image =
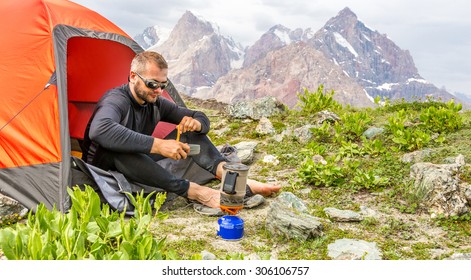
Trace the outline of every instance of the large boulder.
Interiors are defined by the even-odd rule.
[[[416,194],[430,210],[433,216],[442,214],[446,217],[463,215],[469,212],[468,201],[466,194],[468,191],[465,184],[462,184],[459,179],[459,174],[462,168],[465,164],[464,157],[460,155],[455,158],[455,163],[449,164],[435,164],[426,162],[422,162],[412,165],[410,175],[414,180],[414,190]]]
[[[12,223],[14,223],[21,219],[28,213],[28,209],[24,207],[17,201],[9,197],[0,194],[0,225]]]
[[[317,217],[312,216],[307,213],[307,208],[303,202],[293,194],[289,192],[283,192],[271,203],[266,220],[266,227],[273,235],[280,235],[290,239],[305,240],[318,237],[322,235],[323,226]]]
[[[272,96],[267,96],[262,98],[251,101],[242,101],[232,104],[228,106],[229,116],[236,118],[248,118],[256,120],[259,120],[263,117],[269,117],[280,114],[285,111],[285,105]]]

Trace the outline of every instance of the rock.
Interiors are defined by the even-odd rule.
[[[308,143],[312,136],[311,128],[316,127],[313,125],[306,125],[299,128],[296,128],[293,133],[295,137],[297,137],[301,143]]]
[[[262,98],[251,101],[242,101],[232,104],[228,106],[229,116],[236,118],[249,118],[259,120],[263,117],[269,117],[280,114],[285,111],[285,105],[272,96],[267,96]]]
[[[430,208],[433,217],[443,213],[446,217],[453,216],[457,216],[470,212],[467,206],[468,200],[465,196],[466,190],[461,190],[462,185],[459,181],[459,171],[464,165],[464,158],[461,154],[456,159],[454,164],[443,164],[421,163],[417,163],[411,166],[410,176],[414,179],[414,190],[416,195],[421,198],[424,204]]]
[[[364,217],[373,218],[377,218],[378,216],[378,215],[375,210],[372,209],[367,207],[368,206],[360,206],[360,214]]]
[[[286,137],[290,137],[294,135],[293,132],[294,131],[290,128],[286,128],[288,129],[283,130],[281,134],[275,135],[274,138],[277,142],[281,142]]]
[[[307,214],[307,208],[302,201],[291,193],[285,192],[279,195],[271,204],[267,214],[266,225],[267,229],[274,235],[282,235],[289,239],[305,240],[318,237],[322,235],[323,226],[316,217]]]
[[[273,139],[278,142],[282,142],[283,140],[283,136],[280,134],[276,134],[278,135],[273,136]]]
[[[264,117],[262,117],[259,122],[258,126],[256,128],[256,132],[262,135],[271,135],[275,133],[275,130],[272,124],[268,118]]]
[[[471,253],[454,253],[453,255],[445,259],[446,260],[471,260]]]
[[[11,221],[12,223],[16,222],[27,214],[29,210],[21,205],[19,202],[9,197],[0,194],[0,224],[1,226],[4,222],[8,222]]]
[[[367,139],[371,139],[377,136],[378,135],[382,134],[384,132],[384,128],[371,127],[367,129],[363,134]]]
[[[271,155],[265,155],[263,159],[264,164],[265,163],[268,163],[274,165],[278,165],[279,163],[279,161],[275,156]]]
[[[362,240],[350,239],[344,239],[335,240],[335,242],[328,245],[328,256],[335,260],[382,260],[382,254],[377,247],[376,242],[367,242]]]
[[[456,158],[454,157],[448,157],[444,159],[442,163],[445,164],[451,164],[455,163]]]
[[[228,127],[224,127],[224,128],[213,130],[213,131],[216,135],[220,137],[228,133],[231,129]]]
[[[317,118],[317,124],[320,125],[327,121],[327,122],[334,123],[341,120],[341,118],[336,114],[327,110],[322,110],[324,111],[321,111],[316,114]]]
[[[314,155],[312,158],[313,162],[317,164],[319,164],[326,165],[327,163],[327,161],[320,155]]]
[[[410,153],[404,154],[401,160],[402,162],[407,163],[415,163],[423,161],[424,159],[432,154],[433,150],[431,149],[423,149],[425,150],[415,151]]]
[[[430,255],[430,259],[440,259],[440,255],[441,256],[447,253],[447,251],[443,249],[437,248],[435,249],[430,249],[429,251]]]
[[[463,187],[464,192],[464,196],[467,200],[469,206],[470,205],[471,207],[471,186],[466,184]]]
[[[237,151],[237,155],[243,164],[248,164],[252,163],[254,157],[254,153],[255,149],[258,144],[257,142],[241,142],[234,145]]]
[[[350,210],[340,210],[335,208],[329,207],[323,209],[327,216],[331,219],[335,221],[342,222],[358,222],[363,220],[363,218],[361,214]]]
[[[280,202],[281,202],[282,205],[286,206],[290,209],[292,209],[297,212],[301,212],[306,213],[308,212],[308,209],[304,202],[299,198],[292,193],[290,192],[283,192],[278,195],[278,196],[276,200]]]
[[[212,253],[205,250],[201,252],[202,261],[203,260],[215,260],[217,259],[215,255]]]
[[[308,187],[309,188],[300,189],[298,192],[301,194],[305,195],[309,195],[312,190],[312,188]]]

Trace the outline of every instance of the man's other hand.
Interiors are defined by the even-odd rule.
[[[151,149],[151,153],[155,154],[159,154],[165,157],[175,159],[175,160],[186,159],[187,155],[191,148],[185,143],[179,142],[175,140],[168,140],[155,138]]]
[[[202,127],[201,128],[201,123],[197,120],[191,117],[187,116],[185,116],[177,126],[177,130],[179,125],[180,129],[180,130],[183,134],[184,133],[188,131],[193,131],[197,132],[201,131]]]

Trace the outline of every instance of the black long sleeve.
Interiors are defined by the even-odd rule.
[[[184,116],[190,116],[197,120],[201,123],[201,131],[198,133],[204,134],[208,134],[210,127],[210,122],[207,116],[203,112],[187,109],[189,108],[180,107],[165,98],[160,97],[156,103],[156,107],[157,106],[161,116],[161,120],[171,123],[178,124],[182,120]]]
[[[128,123],[135,121],[130,120],[132,113],[132,106],[128,97],[118,94],[110,94],[100,102],[97,106],[96,112],[90,126],[89,138],[105,149],[121,152],[133,152],[148,153],[152,147],[153,141],[153,137],[141,130],[136,129],[136,126]]]
[[[93,155],[98,145],[106,149],[119,152],[128,152],[149,153],[152,147],[153,141],[152,133],[160,120],[178,125],[184,116],[190,116],[198,120],[202,126],[200,133],[206,134],[210,128],[210,121],[204,113],[179,106],[160,96],[155,104],[149,104],[141,105],[136,102],[131,93],[128,85],[124,85],[107,92],[98,103],[91,121],[88,132],[88,136],[94,147],[90,147],[90,151]]]

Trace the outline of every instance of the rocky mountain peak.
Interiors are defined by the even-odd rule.
[[[176,59],[184,52],[188,49],[188,46],[201,39],[206,36],[210,36],[216,32],[211,23],[195,16],[194,14],[189,11],[186,11],[176,24],[169,36],[168,40],[165,41],[159,49],[161,50],[161,54],[168,60]]]
[[[334,30],[338,31],[343,30],[350,30],[355,27],[355,25],[359,22],[357,17],[355,13],[354,13],[347,7],[343,9],[334,17],[333,17],[327,21],[323,28],[324,29],[331,31],[329,30]]]
[[[420,76],[409,51],[403,50],[384,34],[370,29],[362,22],[357,17],[348,7],[340,11],[338,15],[328,20],[324,27],[317,31],[309,43],[330,58],[332,62],[338,65],[352,78],[365,88],[369,95],[374,97],[379,95],[391,99],[403,98],[407,100],[428,95],[450,99],[451,95],[446,97],[445,93],[426,81]]]
[[[254,45],[246,49],[245,57],[243,67],[247,67],[255,62],[259,59],[264,57],[269,51],[276,50],[280,48],[288,45],[294,42],[305,41],[309,38],[312,37],[312,33],[310,29],[302,30],[304,29],[299,28],[292,30],[280,24],[278,24],[270,28],[267,32],[262,35],[260,39],[255,42]]]
[[[135,36],[134,39],[142,48],[147,49],[155,45],[159,45],[166,41],[168,38],[170,34],[171,30],[166,28],[163,28],[157,25],[149,27],[147,27],[142,33]]]
[[[350,76],[365,82],[370,86],[375,85],[380,85],[386,82],[403,82],[410,78],[421,78],[418,74],[412,58],[407,50],[402,50],[392,41],[388,37],[370,29],[362,22],[358,20],[357,16],[348,8],[344,8],[337,16],[330,19],[314,36],[310,41],[312,45],[323,52],[335,62],[343,67]]]
[[[335,18],[339,18],[344,19],[351,18],[355,20],[357,20],[357,16],[349,7],[345,7],[345,8],[341,10]]]
[[[218,78],[225,74],[232,69],[241,67],[243,56],[242,46],[231,38],[221,35],[217,26],[187,11],[182,16],[172,31],[167,41],[160,45],[154,46],[149,49],[161,53],[167,60],[169,64],[169,77],[180,92],[190,95],[200,87],[210,87],[216,82]]]
[[[143,32],[143,33],[137,35],[133,38],[141,47],[146,48],[147,48],[154,45],[159,41],[159,37],[154,27],[147,27]]]

